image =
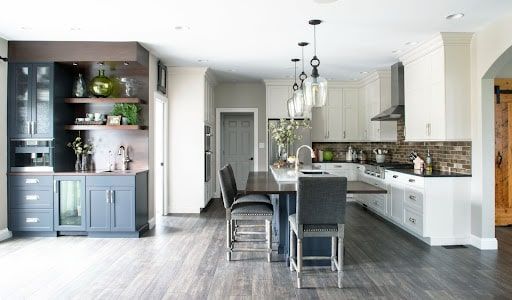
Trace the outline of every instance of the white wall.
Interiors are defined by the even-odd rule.
[[[7,224],[7,179],[6,175],[7,169],[7,63],[0,60],[0,240],[6,237],[8,237],[6,232]],[[7,57],[7,41],[1,38],[0,39],[0,56]]]
[[[512,22],[512,14],[488,25],[481,30],[476,32],[472,42],[471,55],[472,85],[471,95],[472,141],[472,173],[471,206],[471,220],[472,244],[482,249],[492,249],[497,247],[494,229],[495,216],[494,171],[494,112],[493,79],[507,62],[512,63],[512,50],[507,51],[512,45],[512,31],[510,30]]]
[[[168,207],[170,213],[199,213],[201,208],[204,204],[204,183],[203,179],[204,169],[204,89],[206,68],[192,68],[170,67],[168,71],[168,77],[169,123],[169,162],[168,166],[169,190],[169,200]]]
[[[148,82],[149,86],[148,91],[149,117],[149,148],[148,146],[149,153],[148,157],[149,175],[148,182],[149,186],[148,191],[148,219],[150,224],[150,228],[154,226],[155,209],[154,188],[153,190],[154,182],[154,156],[153,152],[154,146],[154,122],[153,124],[154,116],[154,100],[154,93],[156,92],[157,76],[157,64],[158,60],[154,55],[150,54],[149,57],[149,77]]]
[[[267,170],[266,137],[266,98],[265,100],[266,94],[265,85],[262,83],[222,83],[216,86],[215,91],[215,108],[258,108],[258,141],[265,144],[265,148],[258,150],[258,168],[261,172]]]

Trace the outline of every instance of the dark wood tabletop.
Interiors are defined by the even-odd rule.
[[[245,191],[249,194],[296,194],[296,182],[277,182],[271,172],[250,172],[249,174]],[[347,194],[387,194],[386,190],[361,181],[347,181]]]

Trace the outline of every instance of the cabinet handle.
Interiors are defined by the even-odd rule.
[[[32,134],[36,134],[36,123],[34,120],[32,123]]]
[[[114,202],[115,198],[114,196],[115,196],[114,192],[116,191],[110,190],[110,202],[112,205],[115,201]]]
[[[415,182],[415,179],[409,179],[408,181],[412,183]]]
[[[426,135],[429,136],[428,129],[428,123],[426,123]]]
[[[394,178],[398,178],[398,175],[393,175],[392,177]]]
[[[34,194],[32,195],[26,195],[25,199],[28,201],[38,201],[40,197],[38,196],[40,195],[36,195]]]
[[[27,130],[28,134],[31,134],[31,122],[27,121],[26,120],[27,126]]]
[[[345,140],[346,136],[346,131],[343,131],[343,137]]]
[[[110,203],[110,192],[111,191],[107,190],[106,189],[105,194],[106,203]]]
[[[53,189],[54,193],[58,193],[58,187],[57,180],[54,180],[54,182]]]
[[[416,201],[416,197],[413,195],[409,195],[409,199]]]
[[[28,178],[25,180],[25,184],[37,184],[39,183],[39,179],[35,178]]]
[[[38,218],[26,218],[26,223],[39,223],[40,221],[40,219]]]

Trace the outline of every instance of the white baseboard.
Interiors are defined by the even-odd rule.
[[[469,239],[466,237],[459,237],[453,236],[455,237],[431,237],[427,238],[427,243],[432,246],[440,246],[459,245],[465,245],[469,243]]]
[[[0,230],[0,241],[2,241],[8,239],[12,237],[12,233],[7,229],[2,229],[4,230]]]
[[[481,250],[497,250],[498,248],[498,242],[496,238],[481,238],[474,235],[471,235],[470,240],[470,244],[475,247]]]
[[[150,230],[154,228],[156,223],[155,222],[155,217],[154,217],[148,220],[149,230],[150,228]]]

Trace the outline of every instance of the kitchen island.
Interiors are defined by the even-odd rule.
[[[277,181],[271,172],[250,172],[247,180],[246,191],[247,194],[258,194],[277,195],[273,197],[274,215],[273,226],[275,241],[278,241],[278,253],[283,254],[288,261],[289,241],[289,231],[288,216],[294,214],[296,210],[296,200],[297,186],[296,182],[281,182]],[[330,256],[331,247],[329,238],[306,238],[303,251],[305,256]],[[347,194],[386,194],[387,190],[369,184],[361,181],[347,181]]]

